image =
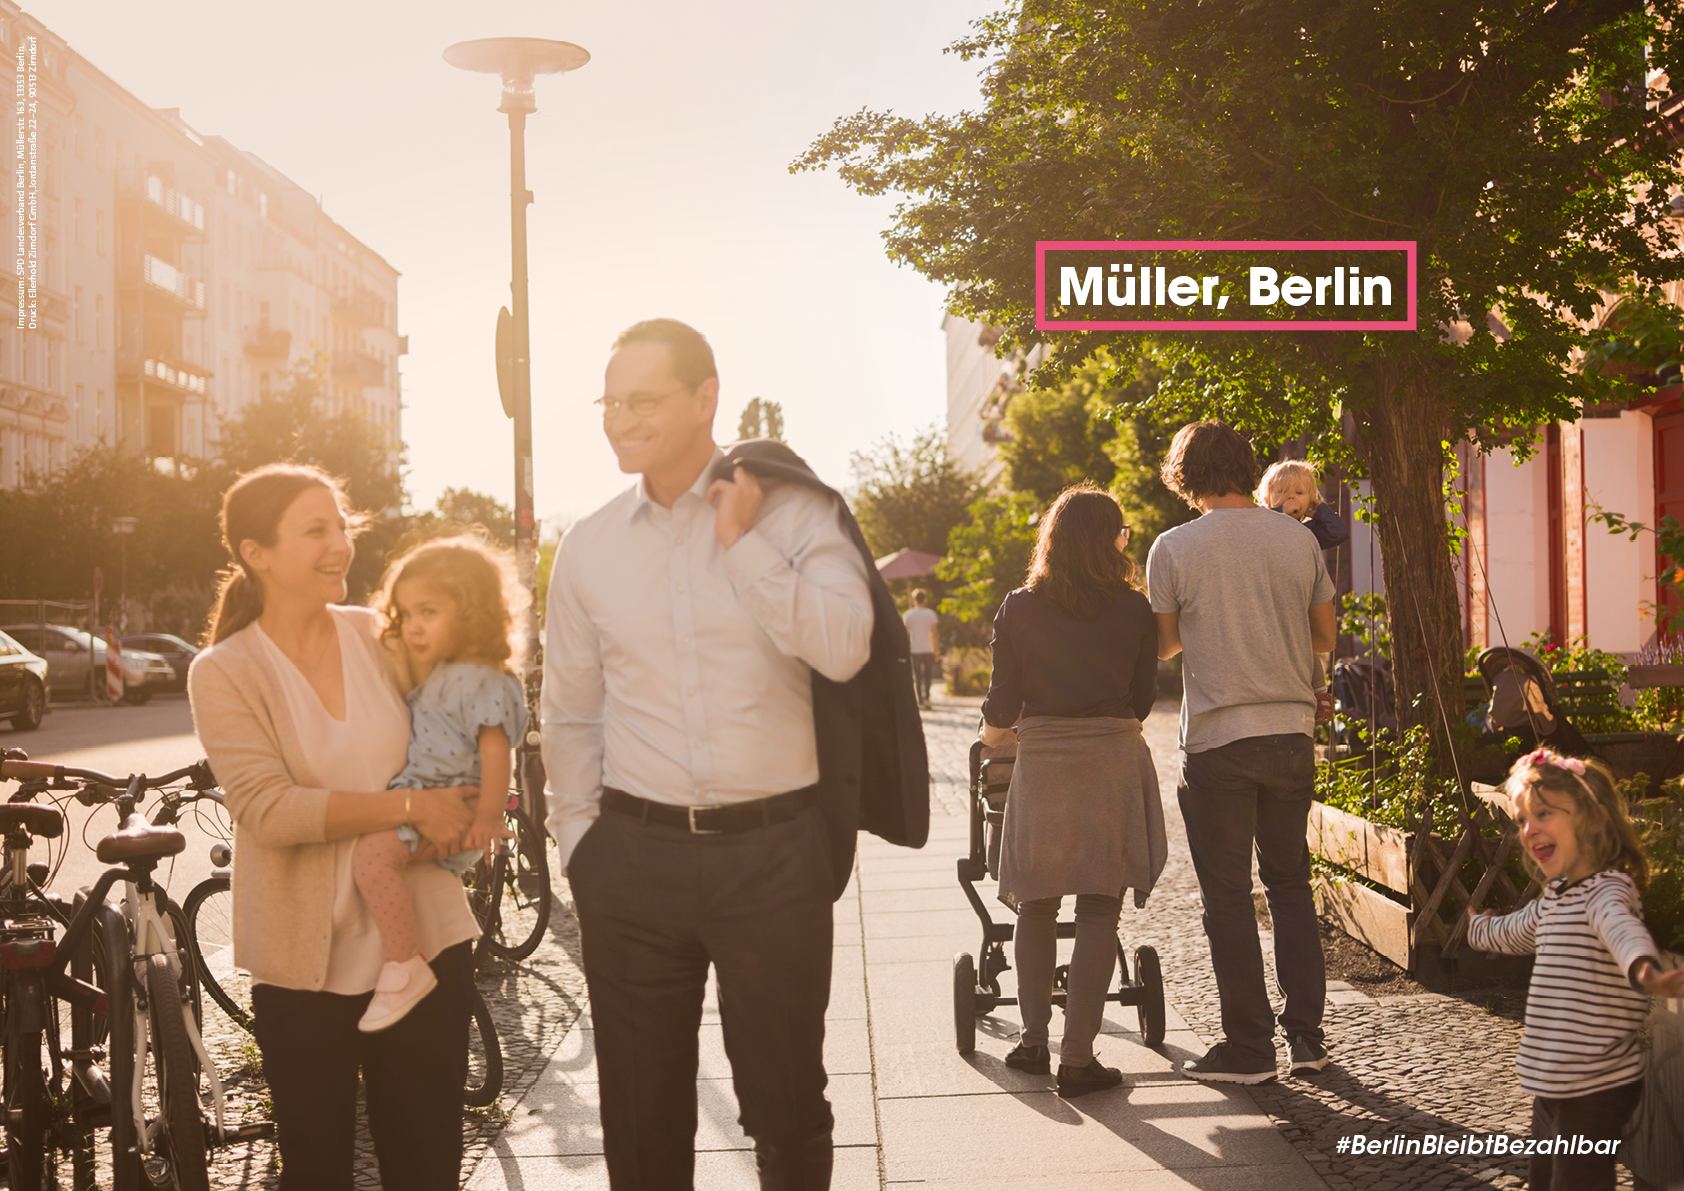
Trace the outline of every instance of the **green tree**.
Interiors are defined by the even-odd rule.
[[[1114,422],[1103,415],[1116,398],[1110,387],[1110,367],[1089,361],[1061,383],[1049,388],[1028,390],[1013,397],[1006,415],[1012,436],[997,448],[1006,468],[1006,480],[1011,490],[1032,493],[1043,503],[1050,503],[1064,488],[1088,479],[1103,487],[1110,486],[1118,466],[1107,448],[1117,432]]]
[[[1031,493],[993,493],[982,495],[969,507],[967,520],[952,530],[945,559],[937,566],[937,575],[947,586],[948,592],[938,610],[976,629],[986,630],[1006,595],[1024,583],[1035,544],[1039,504]]]
[[[909,446],[893,435],[852,456],[855,487],[851,506],[873,555],[880,557],[904,548],[939,556],[946,551],[950,532],[967,518],[967,510],[978,494],[978,477],[958,464],[947,452],[945,432],[937,425],[918,432]]]
[[[781,404],[756,397],[749,402],[741,416],[738,435],[739,440],[762,438],[784,443],[784,424]]]
[[[1574,368],[1575,354],[1595,341],[1585,327],[1622,278],[1650,293],[1684,275],[1666,202],[1681,181],[1676,150],[1643,86],[1645,67],[1681,78],[1684,0],[1586,0],[1548,5],[1495,0],[1400,0],[1377,9],[1365,0],[1204,0],[1199,4],[1149,0],[1021,0],[978,25],[954,51],[989,63],[979,111],[914,120],[867,111],[842,119],[791,168],[833,166],[860,193],[906,195],[886,239],[890,256],[951,287],[954,311],[1002,329],[1005,350],[1047,345],[1046,385],[1110,345],[1120,361],[1151,350],[1167,377],[1139,412],[1218,414],[1259,441],[1306,440],[1314,456],[1372,481],[1390,603],[1400,701],[1407,721],[1435,725],[1462,705],[1460,628],[1442,483],[1449,446],[1465,437],[1486,448],[1507,432],[1577,415],[1583,400],[1613,396],[1613,380]],[[1032,278],[1036,240],[1368,240],[1413,239],[1419,251],[1417,332],[1103,333],[1035,330]]]
[[[446,489],[437,500],[432,514],[437,520],[440,533],[452,533],[475,529],[483,530],[491,541],[512,550],[515,544],[516,528],[513,509],[492,497],[469,489],[452,487]]]

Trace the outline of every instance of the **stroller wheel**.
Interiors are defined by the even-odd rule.
[[[1154,948],[1143,946],[1135,950],[1135,964],[1137,984],[1143,992],[1138,1007],[1138,1014],[1143,1043],[1150,1047],[1160,1046],[1165,1036],[1165,1007],[1159,958]]]
[[[973,958],[969,953],[960,952],[956,955],[953,962],[954,1020],[956,1048],[959,1054],[968,1055],[974,1052],[976,1033],[976,997],[977,993],[976,974]]]

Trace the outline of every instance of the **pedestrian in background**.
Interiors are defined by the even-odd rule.
[[[833,844],[817,799],[819,767],[812,678],[848,681],[868,662],[874,618],[865,560],[841,525],[834,499],[797,483],[762,484],[744,467],[725,480],[711,476],[722,455],[711,437],[720,386],[711,348],[697,331],[671,319],[637,323],[617,338],[606,372],[602,422],[623,472],[641,474],[637,484],[571,528],[557,550],[549,595],[543,687],[543,751],[551,795],[549,824],[576,901],[593,1022],[606,1162],[614,1191],[688,1191],[693,1186],[699,1026],[710,964],[717,972],[720,1014],[743,1129],[754,1142],[760,1187],[768,1191],[825,1191],[831,1179],[833,1117],[824,1092],[823,1041],[832,963]]]
[[[1063,896],[1076,894],[1076,928],[1057,1081],[1059,1095],[1069,1097],[1119,1085],[1122,1073],[1099,1063],[1092,1050],[1117,956],[1116,933],[1123,891],[1132,887],[1141,906],[1165,865],[1167,849],[1156,770],[1140,728],[1156,697],[1157,633],[1148,600],[1132,586],[1133,567],[1125,552],[1130,534],[1114,497],[1090,485],[1065,490],[1042,519],[1026,585],[1006,596],[994,620],[992,684],[983,706],[982,741],[988,746],[1018,745],[1003,825],[998,897],[1019,914],[1014,937],[1023,1028],[1019,1044],[1006,1058],[1008,1066],[1042,1075],[1050,1072],[1049,1026],[1056,964],[1057,918]]]
[[[221,589],[206,648],[191,664],[188,686],[196,732],[226,794],[239,864],[233,884],[233,962],[251,975],[254,1032],[273,1104],[283,1191],[351,1191],[360,1072],[382,1184],[391,1191],[452,1191],[459,1185],[472,981],[471,941],[479,934],[459,877],[433,864],[410,864],[403,878],[415,911],[417,943],[436,984],[399,1023],[376,1035],[357,1029],[383,968],[382,941],[352,875],[356,838],[411,822],[429,844],[424,857],[454,854],[471,822],[476,787],[386,789],[405,765],[411,720],[393,658],[379,643],[379,619],[371,609],[342,606],[359,517],[336,481],[313,467],[277,463],[245,474],[225,493],[220,526],[233,563]]]
[[[939,672],[939,618],[935,611],[927,607],[928,592],[920,588],[911,593],[912,606],[902,617],[910,639],[916,693],[919,707],[928,711],[931,706],[931,689],[934,678]]]
[[[1223,423],[1200,421],[1178,430],[1162,465],[1163,482],[1202,514],[1159,535],[1148,557],[1148,585],[1162,659],[1184,652],[1180,741],[1185,761],[1177,793],[1203,902],[1203,918],[1219,993],[1224,1038],[1202,1058],[1185,1062],[1182,1073],[1198,1080],[1255,1084],[1277,1078],[1273,1016],[1264,974],[1251,879],[1254,848],[1273,924],[1277,977],[1286,1002],[1278,1022],[1288,1037],[1292,1074],[1315,1074],[1329,1063],[1321,1025],[1325,995],[1325,965],[1311,889],[1306,825],[1314,786],[1313,732],[1317,703],[1312,687],[1314,654],[1331,651],[1335,640],[1334,592],[1317,539],[1292,519],[1252,503],[1261,472],[1250,444]]]

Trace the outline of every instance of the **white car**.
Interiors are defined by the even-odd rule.
[[[57,624],[25,625],[0,626],[12,639],[49,663],[52,695],[61,698],[103,697],[106,661],[106,642],[80,629]],[[125,702],[138,705],[146,702],[157,691],[172,685],[175,671],[161,655],[144,651],[124,649],[120,654]]]

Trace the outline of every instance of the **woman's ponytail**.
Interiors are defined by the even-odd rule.
[[[221,575],[217,601],[204,637],[206,646],[214,645],[255,621],[264,610],[263,584],[244,561],[239,547],[248,539],[268,548],[276,543],[280,521],[294,501],[304,490],[318,486],[332,492],[342,509],[350,506],[341,482],[313,465],[280,463],[263,466],[240,476],[224,495],[219,525],[232,564]]]
[[[218,595],[205,636],[205,645],[214,645],[253,622],[261,615],[263,608],[262,585],[239,564],[221,572]]]

